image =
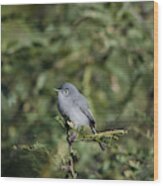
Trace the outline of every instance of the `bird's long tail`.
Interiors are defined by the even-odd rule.
[[[102,151],[103,150],[104,152],[105,148],[105,147],[103,143],[99,142],[99,145]],[[91,126],[91,129],[93,134],[97,134],[97,132],[94,126]]]

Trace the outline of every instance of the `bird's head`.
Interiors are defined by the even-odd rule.
[[[71,96],[75,96],[78,92],[78,90],[73,84],[69,83],[64,83],[60,88],[56,89],[53,89],[58,92],[58,94],[64,97],[69,97],[71,94]]]

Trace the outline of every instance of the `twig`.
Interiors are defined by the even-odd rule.
[[[76,178],[77,176],[77,174],[75,170],[75,163],[76,155],[75,155],[73,150],[72,145],[74,141],[72,138],[71,134],[70,133],[70,129],[68,125],[66,125],[67,131],[67,139],[66,137],[68,145],[69,153],[70,158],[68,162],[68,172],[71,176],[72,178]]]
[[[83,134],[78,137],[78,140],[83,141],[98,141],[96,142],[102,141],[106,141],[104,140],[109,138],[118,139],[118,136],[122,135],[127,134],[127,130],[119,129],[117,130],[112,130],[98,133],[91,135],[93,134],[87,135],[89,134],[85,135]]]

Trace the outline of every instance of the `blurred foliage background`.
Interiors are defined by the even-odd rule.
[[[153,2],[136,2],[126,3],[108,3],[45,5],[14,5],[2,6],[2,72],[1,89],[2,111],[2,176],[64,178],[66,174],[64,167],[68,153],[66,139],[65,130],[58,122],[56,118],[58,114],[57,107],[57,96],[52,89],[59,86],[64,82],[70,82],[76,85],[87,98],[96,119],[96,127],[98,131],[122,128],[128,130],[128,134],[124,136],[118,141],[110,142],[110,147],[105,152],[101,152],[97,144],[92,142],[78,142],[74,144],[79,157],[76,167],[78,178],[99,179],[122,179],[145,180],[153,180],[153,125],[154,121],[153,114],[153,46],[153,14],[154,6]]]

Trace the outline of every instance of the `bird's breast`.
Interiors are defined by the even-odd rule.
[[[74,124],[76,128],[77,128],[83,125],[89,125],[90,123],[89,118],[83,113],[78,105],[68,99],[63,99],[60,95],[58,98],[58,106],[59,110],[63,117],[65,117],[65,116],[71,120]]]

